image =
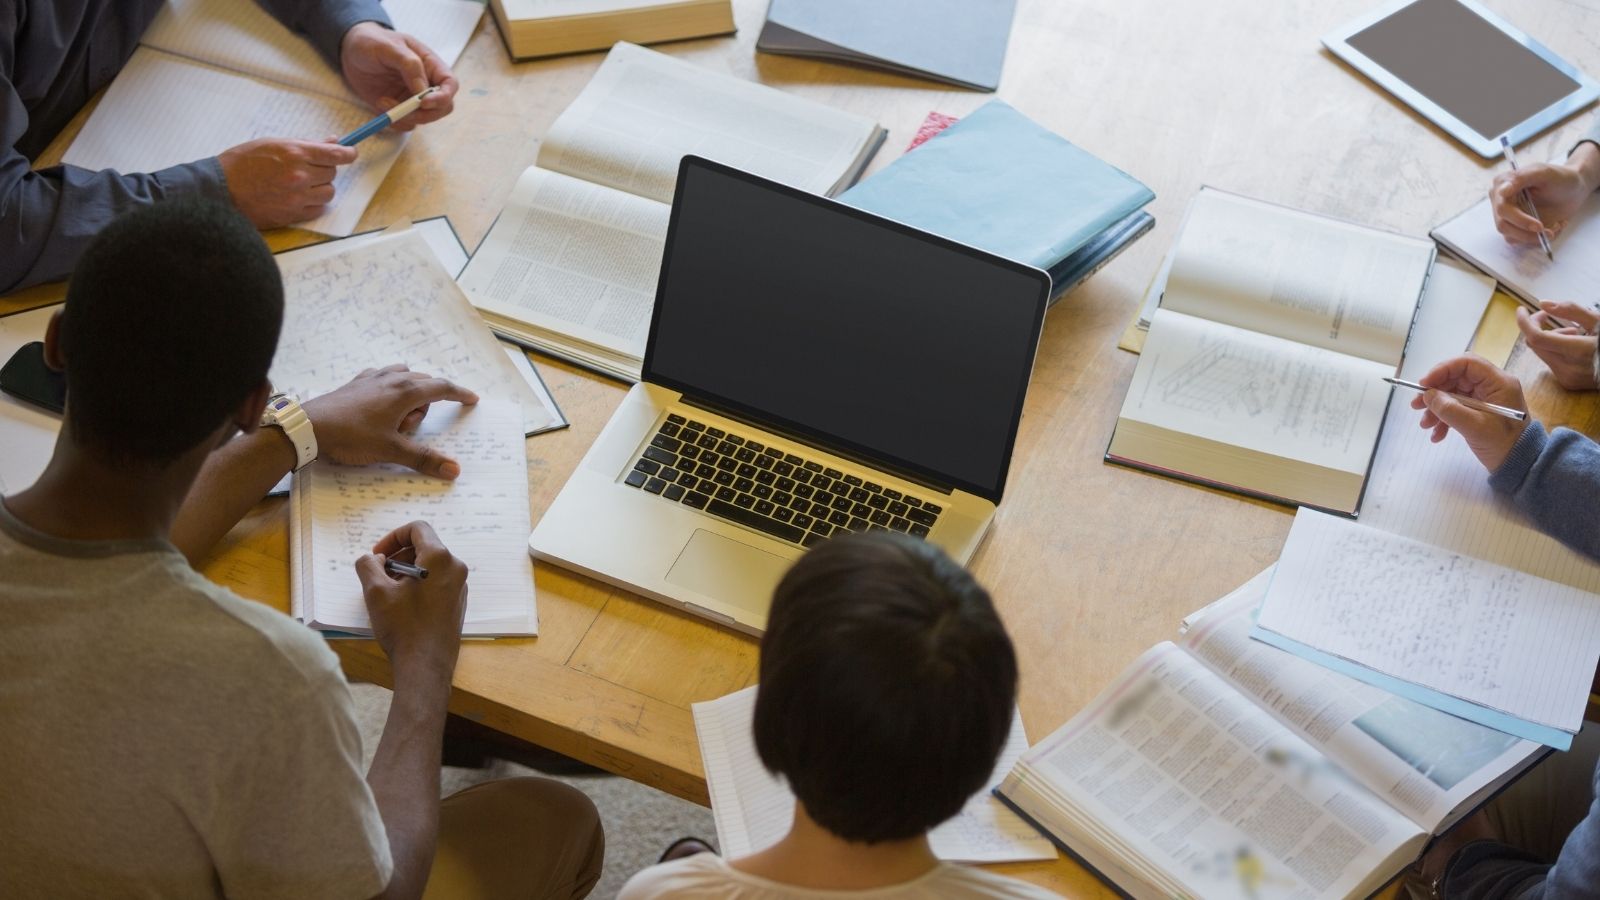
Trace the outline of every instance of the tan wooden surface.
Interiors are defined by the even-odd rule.
[[[1147,646],[1173,636],[1180,617],[1238,585],[1277,558],[1291,520],[1288,510],[1104,464],[1101,459],[1136,358],[1114,345],[1172,237],[1187,200],[1203,183],[1419,236],[1480,197],[1495,170],[1320,49],[1319,36],[1372,5],[1372,0],[1020,0],[1000,98],[1153,187],[1156,229],[1048,314],[1005,500],[972,569],[994,593],[1023,662],[1021,705],[1030,736],[1041,738],[1081,708]],[[688,706],[754,682],[756,642],[552,566],[537,574],[540,637],[464,645],[452,700],[454,712],[702,804],[707,795]],[[462,85],[455,116],[417,132],[363,220],[363,228],[447,213],[470,248],[482,239],[519,173],[535,159],[541,137],[602,60],[598,53],[512,65],[487,16],[456,69]],[[928,110],[967,114],[990,96],[859,69],[753,53],[766,3],[735,0],[738,35],[665,46],[674,55],[877,119],[891,134],[872,171],[897,157]],[[623,395],[624,387],[542,358],[538,364],[573,427],[528,440],[531,506],[537,520]],[[285,608],[287,572],[286,509],[269,500],[235,530],[205,571],[248,596]],[[1589,71],[1600,71],[1600,11],[1579,3],[1488,0],[1488,5]],[[1600,421],[1590,400],[1565,396],[1520,346],[1510,364],[1529,384],[1536,412],[1594,433]],[[1077,866],[1063,862],[1001,868],[1075,897],[1109,897],[1111,892]],[[350,675],[387,682],[387,665],[370,642],[335,642]],[[1587,113],[1538,138],[1522,152],[1535,160],[1563,151],[1588,122]],[[60,298],[58,285],[0,300],[2,313]],[[275,249],[308,242],[313,236],[289,230],[268,236]],[[43,158],[58,159],[77,122]]]

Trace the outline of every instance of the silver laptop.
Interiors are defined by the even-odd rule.
[[[1046,273],[711,161],[686,156],[680,169],[640,383],[632,388],[529,538],[533,555],[748,633],[764,631],[772,591],[792,561],[812,545],[846,533],[880,530],[908,533],[937,544],[965,564],[985,535],[1001,498],[1050,287]]]

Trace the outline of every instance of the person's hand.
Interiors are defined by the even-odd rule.
[[[337,173],[337,166],[353,163],[357,157],[355,149],[334,143],[283,139],[261,139],[235,146],[217,155],[233,203],[253,225],[262,229],[274,228],[312,219],[321,214],[334,197],[333,181]]]
[[[1564,164],[1537,163],[1525,166],[1514,172],[1502,172],[1494,178],[1489,194],[1496,227],[1509,243],[1519,245],[1537,245],[1542,222],[1548,238],[1557,236],[1600,183],[1599,151],[1591,143],[1582,143]],[[1538,220],[1527,213],[1521,203],[1520,192],[1526,189],[1539,215]]]
[[[1492,473],[1502,465],[1526,427],[1526,420],[1518,421],[1493,413],[1471,408],[1449,394],[1459,394],[1489,403],[1525,411],[1527,407],[1519,380],[1479,356],[1468,354],[1441,362],[1418,381],[1429,390],[1410,401],[1413,408],[1425,410],[1419,426],[1432,430],[1431,441],[1441,442],[1452,428],[1458,432],[1481,463]]]
[[[359,558],[355,564],[374,636],[392,664],[396,681],[418,679],[429,685],[448,685],[458,656],[467,597],[467,566],[451,554],[426,522],[412,522],[395,530],[376,542],[372,552]],[[425,579],[389,575],[383,566],[387,559],[396,558],[424,567],[429,573]]]
[[[1541,311],[1530,313],[1519,307],[1516,320],[1527,345],[1548,367],[1559,384],[1569,390],[1591,390],[1597,387],[1594,368],[1598,339],[1593,333],[1600,324],[1600,315],[1594,308],[1570,302],[1545,300],[1541,302]],[[1557,324],[1556,319],[1577,325],[1572,327]]]
[[[420,424],[432,402],[453,401],[468,404],[477,403],[478,395],[445,379],[409,370],[405,365],[393,365],[383,369],[363,371],[346,385],[302,404],[317,440],[319,457],[350,465],[399,463],[427,475],[453,480],[461,473],[458,463],[406,436]]]
[[[406,131],[448,115],[453,110],[453,100],[459,86],[449,66],[425,44],[413,37],[393,31],[374,22],[364,22],[351,27],[341,41],[340,63],[345,80],[356,94],[377,112],[382,112],[432,86],[439,89],[423,99],[417,111],[390,126],[396,131]]]

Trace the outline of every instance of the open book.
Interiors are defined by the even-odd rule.
[[[372,633],[354,563],[388,532],[411,521],[427,521],[452,553],[469,567],[469,589],[463,636],[536,635],[537,621],[532,563],[526,551],[526,534],[531,530],[521,412],[514,404],[487,399],[472,407],[445,402],[433,405],[414,438],[456,459],[462,472],[454,482],[425,476],[395,465],[343,466],[319,460],[296,474],[290,500],[291,614],[315,628],[350,634]]]
[[[249,0],[169,0],[65,154],[62,162],[90,169],[146,173],[208,157],[249,140],[269,137],[314,140],[346,134],[376,114],[357,99],[310,45]],[[358,162],[341,169],[334,182],[337,197],[322,216],[300,226],[331,235],[350,235],[404,145],[403,136],[387,131],[360,144]],[[466,0],[390,0],[384,5],[396,29],[417,36],[449,64],[458,58],[482,14],[483,5]]]
[[[785,784],[762,765],[753,740],[753,723],[758,685],[692,707],[721,852],[730,860],[772,847],[788,833],[794,816],[795,797]],[[1018,712],[989,784],[969,801],[961,812],[929,833],[932,850],[941,859],[954,862],[992,863],[1056,858],[1052,844],[989,793],[1027,748],[1026,735]]]
[[[1302,509],[1297,515],[1252,636],[1366,682],[1452,714],[1564,750],[1582,725],[1596,663],[1600,661],[1600,612],[1590,591],[1538,577],[1399,535]]]
[[[996,792],[1118,887],[1136,898],[1340,898],[1372,894],[1418,856],[1431,836],[1446,830],[1540,758],[1545,748],[1395,696],[1248,638],[1271,573],[1270,569],[1204,611],[1177,643],[1162,643],[1146,652],[1085,710],[1025,754]]]
[[[461,284],[495,330],[504,336],[616,378],[633,381],[639,378],[679,163],[686,153],[702,156],[816,193],[835,194],[854,181],[883,140],[886,132],[869,120],[722,74],[714,73],[636,45],[618,43],[589,84],[553,124],[533,165],[520,176],[501,214],[462,275]]]
[[[1106,459],[1281,502],[1303,504],[1351,515],[1357,511],[1391,391],[1381,379],[1397,371],[1435,252],[1432,242],[1391,234],[1206,188],[1193,201],[1174,250],[1161,307],[1156,311],[1106,455]]]

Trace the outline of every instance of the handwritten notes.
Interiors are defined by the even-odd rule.
[[[463,474],[453,482],[427,477],[395,465],[350,467],[320,461],[298,474],[293,485],[291,541],[298,550],[293,577],[300,615],[315,627],[363,633],[371,629],[353,562],[393,529],[416,519],[428,522],[451,552],[469,566],[469,597],[463,635],[485,636],[537,633],[532,567],[525,543],[530,527],[524,442],[517,407],[488,399],[475,406],[436,404],[417,431],[416,439],[460,462]]]
[[[1259,627],[1378,672],[1530,721],[1574,733],[1579,728],[1600,649],[1600,605],[1585,591],[1303,508],[1298,514],[1259,618]]]
[[[360,371],[398,363],[447,379],[484,395],[517,402],[524,412],[524,434],[555,425],[559,418],[528,385],[420,235],[410,230],[345,243],[337,242],[278,255],[287,297],[283,330],[270,375],[277,388],[307,398],[343,385]]]
[[[796,799],[783,782],[763,768],[751,734],[757,690],[756,686],[717,699],[692,706],[720,844],[725,857],[734,858],[768,848],[784,837],[792,823]],[[965,862],[998,862],[1056,858],[1053,845],[991,795],[991,789],[1001,781],[1028,746],[1019,713],[989,783],[969,800],[962,812],[929,833],[933,852],[943,860]]]

